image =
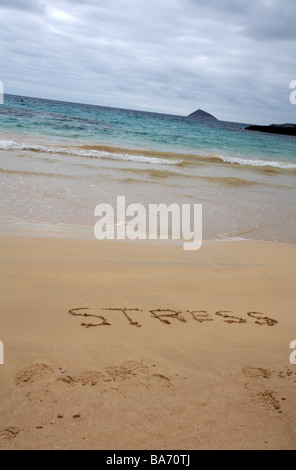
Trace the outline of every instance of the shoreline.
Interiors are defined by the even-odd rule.
[[[94,227],[83,225],[55,224],[24,219],[13,217],[0,216],[0,237],[20,237],[75,240],[94,241],[100,244],[100,241],[95,239],[94,232]],[[275,245],[296,246],[296,243],[288,242],[284,242],[255,239],[247,239],[240,237],[229,237],[223,236],[223,238],[207,239],[202,241],[202,246],[212,245],[218,243],[239,243],[262,244]],[[174,240],[170,238],[167,240],[149,240],[148,235],[146,240],[106,240],[102,243],[125,243],[139,245],[162,246],[179,246],[183,244],[185,240]]]
[[[294,289],[296,250],[295,246],[258,243],[209,243],[196,252],[185,252],[177,247],[141,244],[33,237],[0,236],[1,263],[0,274],[3,291],[0,301],[0,338],[5,348],[5,365],[0,365],[0,449],[7,449],[249,449],[296,449],[295,381],[296,369],[289,361],[289,346],[295,335],[295,298]],[[124,437],[121,432],[123,424],[127,430]]]

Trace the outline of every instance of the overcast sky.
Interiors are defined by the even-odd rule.
[[[222,120],[257,123],[296,122],[296,106],[290,103],[290,82],[296,79],[296,0],[0,0],[0,78],[4,83],[6,93],[175,114],[186,115],[201,107]]]

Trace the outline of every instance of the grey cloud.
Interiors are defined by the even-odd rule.
[[[249,2],[242,0],[208,0],[205,2],[198,0],[188,0],[196,9],[196,14],[201,18],[217,18],[224,22],[226,29],[228,25],[233,25],[236,29],[239,35],[244,35],[255,40],[276,41],[295,40],[296,36],[295,20],[296,14],[296,4],[294,0],[264,0]]]
[[[41,2],[3,0],[0,6],[1,80],[7,82],[7,90],[17,94],[37,94],[47,97],[114,106],[139,108],[186,114],[198,107],[204,107],[223,119],[246,121],[261,121],[278,120],[270,114],[278,114],[295,111],[289,102],[289,80],[296,79],[295,34],[294,27],[296,16],[294,1],[263,0],[259,1],[219,0],[167,0],[163,2],[156,0],[84,0],[45,0]],[[37,17],[33,15],[19,15],[12,9],[22,6],[29,13],[44,13]]]
[[[4,8],[5,9],[14,9],[31,12],[44,13],[45,11],[46,6],[44,2],[36,0],[1,0],[0,9]]]

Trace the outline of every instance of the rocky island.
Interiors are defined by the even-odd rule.
[[[291,124],[285,123],[287,124],[272,124],[268,126],[252,125],[245,128],[247,130],[262,132],[289,135],[296,136],[296,124]]]
[[[217,118],[210,114],[200,109],[198,109],[198,110],[192,113],[187,117],[190,118],[191,118],[203,120],[213,120],[217,121]]]

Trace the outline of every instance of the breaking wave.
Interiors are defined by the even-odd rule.
[[[159,158],[157,157],[141,155],[135,155],[128,153],[113,153],[109,151],[101,150],[88,149],[81,147],[59,147],[39,145],[19,144],[12,140],[2,141],[0,143],[0,150],[14,150],[31,151],[43,153],[68,155],[91,158],[116,160],[159,165],[179,165],[184,162],[181,160],[172,160]]]
[[[254,167],[258,169],[262,169],[266,168],[284,170],[296,170],[296,164],[288,162],[276,160],[262,160],[220,155],[180,154],[176,153],[145,150],[125,149],[100,145],[64,146],[52,146],[18,143],[12,140],[0,140],[0,150],[17,150],[37,152],[49,154],[58,154],[83,157],[97,159],[105,159],[130,162],[158,165],[163,165],[178,166],[186,164],[205,164],[209,163],[220,164],[229,164],[243,166]]]

